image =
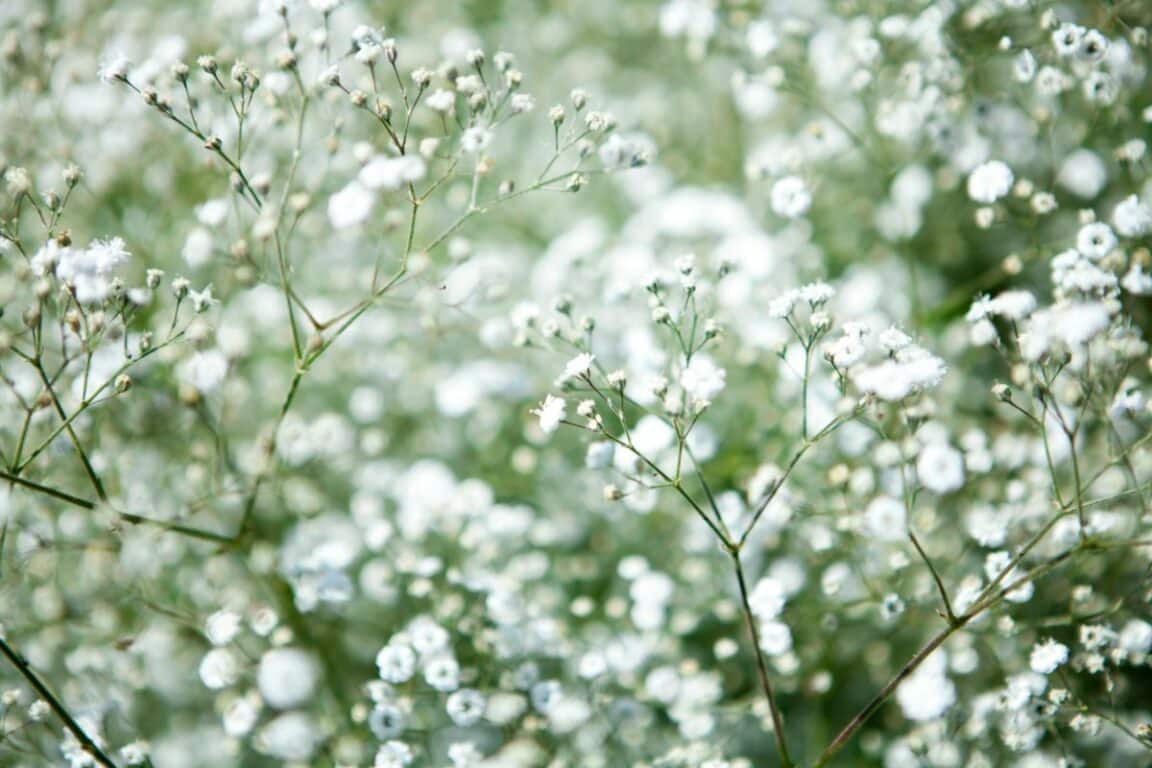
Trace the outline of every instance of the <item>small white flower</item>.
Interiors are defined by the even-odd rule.
[[[726,381],[726,370],[715,365],[708,357],[697,356],[692,361],[681,373],[680,382],[686,393],[696,401],[703,403],[711,403],[718,394],[724,389]]]
[[[451,111],[455,105],[456,94],[451,91],[446,89],[437,89],[427,96],[424,101],[425,105],[436,112],[447,113]]]
[[[368,189],[396,190],[406,185],[423,179],[426,173],[426,163],[419,155],[406,155],[398,157],[376,157],[369,161],[361,170],[358,176],[358,182]]]
[[[595,360],[594,355],[587,353],[581,353],[569,361],[566,365],[564,374],[564,378],[575,378],[589,373]]]
[[[459,685],[460,668],[456,660],[447,654],[432,658],[426,663],[423,671],[425,682],[430,686],[438,691],[447,693],[456,690]]]
[[[370,191],[361,182],[354,180],[329,198],[328,209],[329,220],[335,228],[340,229],[351,227],[364,221],[368,216],[374,204],[374,198]]]
[[[1068,647],[1052,639],[1048,639],[1034,646],[1031,652],[1030,659],[1030,669],[1037,674],[1051,674],[1058,667],[1067,662],[1069,655]]]
[[[787,598],[787,594],[782,583],[775,578],[765,577],[756,584],[749,596],[749,604],[753,613],[760,621],[768,621],[776,618],[782,613]]]
[[[205,623],[205,634],[209,641],[216,646],[228,645],[240,632],[242,617],[234,611],[222,610],[209,615]]]
[[[1117,244],[1117,239],[1112,230],[1107,224],[1096,222],[1082,227],[1077,236],[1077,250],[1086,258],[1093,261],[1098,261],[1109,253]]]
[[[982,164],[972,171],[967,182],[967,191],[970,198],[976,202],[987,205],[993,203],[1006,196],[1010,192],[1014,179],[1013,171],[1004,163],[998,160],[994,160]]]
[[[460,727],[466,727],[474,725],[483,718],[486,700],[484,696],[476,690],[470,689],[461,689],[451,694],[446,703],[446,710],[453,722]]]
[[[882,495],[873,499],[868,505],[865,511],[864,520],[866,532],[877,539],[884,541],[898,541],[904,539],[906,532],[906,508],[902,502],[890,496]]]
[[[886,351],[892,353],[903,349],[912,343],[912,338],[900,329],[893,326],[884,331],[879,335],[878,340],[881,347]]]
[[[532,111],[535,107],[535,99],[530,94],[522,93],[515,93],[509,101],[509,105],[510,111],[514,114],[522,114]]]
[[[98,69],[98,75],[101,80],[107,83],[112,83],[126,79],[131,64],[127,57],[122,54],[116,53],[102,60]]]
[[[492,132],[485,128],[478,126],[474,126],[465,130],[461,137],[460,144],[464,152],[471,154],[478,154],[484,150],[490,143],[492,138]]]
[[[1069,23],[1064,23],[1052,33],[1051,41],[1056,52],[1061,57],[1073,56],[1078,53],[1086,30],[1080,26]]]
[[[1128,196],[1117,205],[1113,212],[1112,221],[1117,231],[1121,236],[1133,238],[1143,236],[1152,231],[1152,207],[1144,204],[1136,194]]]
[[[263,699],[268,705],[278,709],[288,709],[304,704],[310,700],[314,692],[318,678],[318,671],[312,656],[302,650],[295,648],[273,648],[264,654],[260,661],[257,673],[257,685]]]
[[[190,289],[188,292],[188,299],[192,302],[193,308],[196,313],[202,313],[218,302],[212,295],[212,285],[208,285],[203,290],[199,291]]]
[[[965,475],[963,454],[946,443],[934,441],[922,449],[917,461],[917,476],[922,486],[939,495],[951,493],[963,487]]]
[[[541,430],[546,434],[550,434],[556,431],[566,414],[566,404],[564,399],[548,394],[538,409],[531,410],[533,414],[538,416]]]
[[[773,211],[784,218],[794,219],[804,215],[809,209],[812,201],[811,194],[804,180],[797,176],[785,176],[774,183],[771,192],[771,203]]]
[[[392,644],[381,649],[376,656],[376,661],[380,678],[386,682],[396,684],[407,682],[415,673],[416,659],[415,653],[408,645]]]
[[[374,757],[373,768],[404,768],[412,763],[414,756],[410,747],[402,741],[390,740],[381,745]]]

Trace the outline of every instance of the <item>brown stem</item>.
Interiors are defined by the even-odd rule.
[[[755,655],[760,683],[768,703],[773,726],[773,733],[783,768],[794,768],[795,764],[789,754],[785,737],[782,717],[769,676],[761,647],[755,618],[750,605],[746,580],[738,549],[728,549],[730,554],[738,581],[742,609]]]

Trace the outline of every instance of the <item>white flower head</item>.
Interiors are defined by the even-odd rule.
[[[566,403],[564,399],[548,394],[539,408],[531,410],[533,414],[538,416],[541,430],[546,434],[553,434],[566,416]]]
[[[590,373],[593,364],[595,360],[595,356],[588,353],[582,353],[568,361],[565,367],[564,376],[565,379],[575,378]]]
[[[1058,667],[1066,663],[1069,657],[1069,651],[1068,647],[1052,639],[1047,639],[1033,647],[1029,661],[1031,670],[1036,673],[1045,675],[1050,674]]]
[[[774,183],[771,192],[771,203],[773,211],[778,215],[790,219],[794,219],[804,215],[809,210],[812,200],[811,194],[805,181],[797,176],[785,176]]]
[[[967,191],[970,198],[974,201],[985,205],[993,203],[1009,194],[1015,177],[1012,171],[1004,162],[997,160],[993,160],[980,165],[970,173],[967,183]]]
[[[718,394],[724,389],[726,381],[726,371],[713,363],[708,357],[696,356],[689,365],[685,367],[680,376],[680,384],[688,395],[698,402],[705,403],[711,403]]]
[[[366,220],[374,204],[374,197],[368,188],[359,181],[355,179],[330,197],[327,210],[330,222],[336,229],[345,229],[361,223]]]

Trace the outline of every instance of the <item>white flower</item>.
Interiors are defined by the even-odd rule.
[[[811,194],[804,180],[797,176],[785,176],[774,183],[771,192],[771,204],[774,212],[785,218],[794,219],[804,215],[809,209],[812,201]]]
[[[360,171],[358,179],[363,186],[369,189],[395,190],[424,178],[426,174],[426,165],[424,159],[417,155],[406,155],[398,157],[376,157],[369,161]]]
[[[1085,29],[1080,26],[1066,22],[1061,24],[1051,35],[1052,44],[1057,54],[1062,57],[1072,56],[1079,52]]]
[[[131,64],[127,57],[119,53],[115,53],[101,61],[97,73],[100,79],[106,83],[110,83],[126,79]]]
[[[686,393],[696,401],[703,403],[711,403],[718,394],[724,389],[726,381],[726,370],[715,365],[708,357],[697,356],[692,361],[681,373],[680,382]]]
[[[705,0],[669,0],[660,9],[659,22],[661,34],[668,38],[682,37],[701,40],[706,40],[714,35],[717,24],[716,13],[711,4]]]
[[[564,378],[575,378],[589,373],[595,360],[594,355],[587,353],[581,353],[569,361],[565,367]]]
[[[755,586],[749,596],[749,604],[754,615],[762,621],[768,621],[774,619],[780,615],[785,605],[787,597],[786,591],[782,583],[775,578],[763,577]]]
[[[196,313],[202,313],[218,302],[212,295],[212,285],[208,285],[203,290],[199,291],[189,289],[187,297],[191,302]]]
[[[789,627],[781,621],[765,621],[759,626],[760,648],[770,656],[779,656],[789,652],[793,646],[793,638]]]
[[[228,198],[215,198],[206,201],[195,208],[196,217],[199,223],[210,228],[220,225],[228,215],[230,208]]]
[[[882,541],[897,541],[905,538],[907,522],[905,505],[900,501],[890,496],[882,495],[873,499],[868,505],[865,511],[864,520],[865,529],[868,534]]]
[[[86,249],[58,246],[54,240],[42,247],[32,259],[32,268],[38,274],[45,275],[51,273],[73,288],[77,301],[84,304],[92,304],[104,301],[112,291],[112,280],[115,269],[128,260],[129,255],[121,238],[115,237],[105,240],[93,240]]]
[[[1109,327],[1111,321],[1106,307],[1098,302],[1069,302],[1035,313],[1029,320],[1020,337],[1021,354],[1026,360],[1037,361],[1056,346],[1076,354],[1084,345]]]
[[[1124,289],[1130,293],[1136,295],[1147,295],[1152,294],[1152,275],[1146,273],[1141,265],[1137,264],[1133,264],[1120,282]]]
[[[369,713],[368,720],[369,727],[377,738],[384,740],[397,736],[403,731],[406,721],[404,713],[395,705],[384,703],[379,703]]]
[[[849,322],[844,324],[841,337],[824,345],[823,350],[825,355],[837,368],[844,370],[864,359],[868,349],[866,339],[871,332],[869,327],[861,323]]]
[[[746,35],[746,45],[753,57],[760,59],[765,58],[777,48],[780,42],[780,37],[773,22],[765,20],[757,20],[748,24]]]
[[[437,112],[446,113],[451,111],[455,104],[456,95],[452,91],[445,89],[437,89],[427,96],[424,101],[427,107]]]
[[[938,650],[930,656],[900,684],[896,691],[896,699],[906,718],[916,721],[934,720],[942,715],[956,703],[956,687],[946,675],[947,655],[942,651]]]
[[[240,672],[240,665],[236,655],[228,648],[213,648],[203,657],[199,666],[199,675],[204,685],[211,690],[218,690],[230,686],[238,679]]]
[[[1093,29],[1085,32],[1080,41],[1076,54],[1077,58],[1085,62],[1094,63],[1102,61],[1105,57],[1110,46],[1110,41],[1100,31]]]
[[[147,742],[136,741],[123,746],[120,750],[120,757],[129,766],[143,765],[148,761],[149,749]]]
[[[1030,656],[1030,668],[1034,673],[1046,675],[1054,672],[1056,668],[1067,662],[1069,655],[1068,647],[1052,639],[1047,639],[1033,647]]]
[[[390,740],[381,745],[374,757],[373,768],[404,768],[412,763],[414,756],[410,747],[402,741]]]
[[[1107,181],[1107,167],[1098,155],[1086,149],[1078,149],[1068,154],[1061,165],[1057,177],[1057,183],[1071,193],[1083,199],[1091,199],[1099,194]]]
[[[181,253],[186,263],[191,267],[197,267],[207,263],[211,260],[213,244],[211,231],[204,227],[195,227],[187,235]]]
[[[408,645],[392,644],[386,646],[379,651],[376,657],[376,661],[380,678],[386,682],[396,684],[404,683],[412,677],[415,671],[416,655]]]
[[[368,216],[374,204],[374,196],[361,182],[354,180],[329,198],[328,209],[329,219],[333,226],[339,229],[347,228],[363,222]]]
[[[983,204],[991,204],[1004,197],[1010,192],[1014,179],[1013,171],[1004,163],[998,160],[993,160],[980,165],[970,173],[967,183],[967,191],[970,198],[976,202]]]
[[[1116,230],[1121,236],[1133,238],[1143,236],[1152,231],[1152,207],[1144,204],[1137,195],[1133,194],[1122,200],[1113,210],[1112,221]]]
[[[768,313],[770,317],[778,319],[783,319],[788,317],[792,312],[799,298],[798,292],[793,290],[771,301],[768,306]]]
[[[1139,656],[1148,653],[1152,648],[1152,624],[1140,619],[1132,619],[1127,622],[1118,634],[1118,647],[1130,656]]]
[[[1035,77],[1037,69],[1037,63],[1035,57],[1030,50],[1026,49],[1018,54],[1013,61],[1013,72],[1015,79],[1019,82],[1029,82]]]
[[[991,314],[995,314],[1005,318],[1018,321],[1024,319],[1035,310],[1037,304],[1034,294],[1024,290],[1010,290],[999,294],[988,303],[988,309]]]
[[[921,451],[917,461],[917,476],[922,486],[939,495],[951,493],[963,487],[965,476],[963,455],[957,450],[944,442],[934,442],[925,446]]]
[[[832,286],[822,281],[818,281],[812,283],[806,284],[799,289],[799,297],[814,307],[820,306],[826,303],[834,297],[836,292]]]
[[[592,469],[601,469],[611,465],[615,455],[615,445],[609,441],[598,441],[590,444],[587,449],[585,459],[585,466]]]
[[[510,111],[514,114],[522,114],[532,111],[535,107],[535,99],[530,94],[524,93],[515,93],[509,101],[509,105]]]
[[[491,142],[492,132],[485,128],[478,126],[474,126],[465,130],[461,137],[460,143],[463,150],[470,154],[477,154],[483,151]]]
[[[550,434],[556,431],[566,414],[566,404],[564,400],[549,394],[538,409],[534,409],[532,413],[538,416],[541,430],[546,434]]]
[[[1097,261],[1107,255],[1117,244],[1117,240],[1111,228],[1106,224],[1098,222],[1083,226],[1077,234],[1077,249],[1084,257],[1093,261]]]
[[[448,749],[448,755],[449,759],[452,763],[453,768],[473,768],[481,763],[484,758],[483,754],[473,743],[464,741],[451,744]]]
[[[882,400],[893,401],[901,400],[921,390],[938,385],[946,370],[943,361],[914,344],[899,351],[895,358],[856,371],[852,376],[854,383],[862,392],[874,395]]]
[[[301,763],[309,761],[321,738],[320,732],[310,716],[302,712],[290,712],[281,715],[266,725],[261,732],[262,751],[280,760]]]
[[[446,710],[453,722],[460,727],[466,727],[474,725],[483,718],[486,700],[484,696],[476,690],[470,689],[462,689],[451,694],[446,703]]]
[[[890,327],[881,333],[878,338],[878,342],[883,349],[888,352],[896,352],[905,348],[912,343],[911,337],[897,327]]]
[[[457,661],[451,656],[445,654],[433,658],[426,663],[423,671],[425,682],[438,691],[447,693],[455,690],[459,685],[459,676],[460,670]]]
[[[181,378],[201,393],[209,393],[215,391],[223,382],[227,374],[228,366],[227,357],[218,349],[214,348],[194,353],[181,367]]]
[[[205,635],[214,646],[221,646],[230,643],[239,633],[241,626],[241,616],[234,611],[222,610],[209,615],[205,623]]]
[[[318,677],[316,665],[312,657],[303,650],[290,648],[274,648],[265,653],[261,659],[257,673],[257,686],[263,699],[268,705],[278,709],[290,709],[307,703],[314,693]]]

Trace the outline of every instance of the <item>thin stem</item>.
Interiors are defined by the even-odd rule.
[[[0,479],[28,488],[85,509],[92,510],[96,508],[97,503],[51,487],[26,479],[15,474],[0,470]]]
[[[756,619],[750,606],[747,584],[740,556],[739,550],[730,548],[729,552],[737,578],[739,588],[742,610],[754,652],[760,684],[768,704],[773,725],[773,733],[777,749],[783,768],[793,768],[795,765],[788,751],[781,712],[769,677],[763,652],[760,646],[759,633],[756,626]]]
[[[957,619],[954,612],[944,584],[938,572],[913,532],[909,530],[908,535],[911,542],[918,553],[929,569],[934,580],[944,606],[945,616],[950,624],[955,623]]]
[[[32,669],[26,659],[13,648],[4,638],[0,636],[0,651],[19,672],[38,694],[43,699],[91,757],[105,768],[116,768],[116,765],[88,735],[46,685]]]

